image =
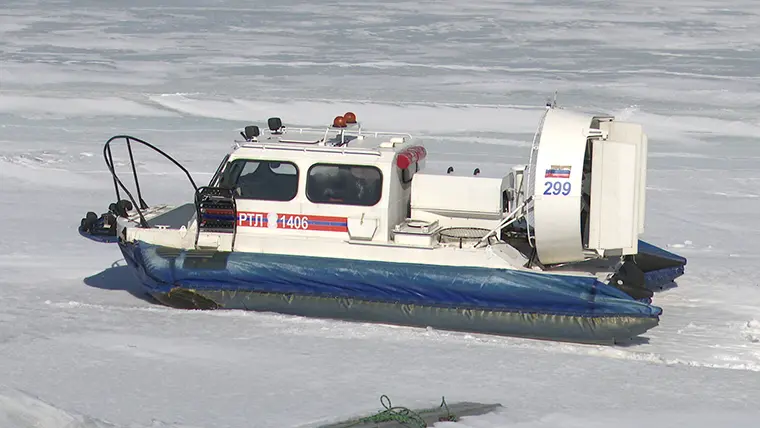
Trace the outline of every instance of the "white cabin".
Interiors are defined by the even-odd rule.
[[[364,132],[359,123],[345,118],[356,118],[352,113],[337,117],[332,126],[325,129],[284,128],[279,118],[270,118],[270,135],[262,136],[257,127],[246,127],[245,141],[238,141],[220,168],[224,171],[212,181],[211,186],[234,189],[237,239],[246,236],[293,236],[430,247],[439,244],[432,239],[442,227],[462,226],[489,228],[496,226],[502,220],[505,206],[499,195],[506,191],[507,179],[422,174],[426,155],[425,147],[407,133]]]

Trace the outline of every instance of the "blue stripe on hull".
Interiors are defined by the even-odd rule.
[[[590,278],[500,269],[384,262],[299,256],[241,253],[216,253],[163,249],[140,241],[136,244],[119,244],[125,257],[151,293],[167,293],[177,287],[199,292],[224,291],[246,291],[332,298],[351,298],[372,301],[440,307],[449,307],[589,317],[613,317],[617,316],[657,318],[661,313],[660,308],[634,299],[616,288]]]
[[[347,222],[322,221],[319,220],[309,220],[309,224],[314,225],[324,226],[337,227],[347,227]]]

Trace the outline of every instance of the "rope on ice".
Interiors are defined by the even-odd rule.
[[[428,426],[421,416],[417,413],[405,407],[400,406],[396,407],[392,406],[390,398],[386,395],[382,395],[380,398],[381,403],[385,409],[377,414],[360,419],[356,421],[355,425],[366,423],[379,423],[395,421],[413,428],[427,428]],[[442,402],[440,406],[446,409],[446,415],[439,418],[438,421],[458,421],[457,417],[449,411],[448,405],[446,404],[445,397],[442,397]]]

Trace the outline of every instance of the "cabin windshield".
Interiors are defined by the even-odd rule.
[[[225,167],[226,166],[230,156],[229,154],[226,154],[220,163],[217,169],[209,182],[209,186],[214,186],[222,179],[221,175]]]
[[[367,206],[372,206],[378,203],[382,194],[382,173],[377,167],[371,166],[327,164],[316,164],[311,166],[308,172],[306,187],[306,195],[310,202],[348,205]]]
[[[248,199],[278,201],[290,201],[298,194],[298,180],[299,172],[297,167],[294,163],[285,161],[259,160],[249,160],[239,159],[230,163],[223,173],[220,187],[233,188],[240,199]]]

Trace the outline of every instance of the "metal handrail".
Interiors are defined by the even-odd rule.
[[[165,152],[153,145],[145,141],[135,137],[127,135],[117,135],[112,137],[105,143],[103,151],[105,162],[113,178],[117,201],[121,200],[119,189],[120,186],[132,203],[140,218],[140,225],[146,228],[150,227],[141,210],[148,208],[148,204],[143,200],[133,155],[131,142],[133,141],[144,145],[159,153],[173,163],[185,173],[197,193],[198,187],[187,169]],[[115,170],[113,162],[113,158],[110,144],[114,141],[122,139],[125,140],[128,149],[131,166],[135,182],[139,205],[132,194],[118,177]]]

